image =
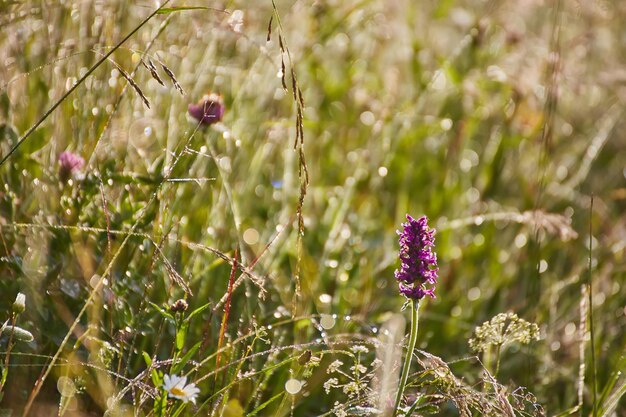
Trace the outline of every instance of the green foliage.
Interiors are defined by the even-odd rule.
[[[378,364],[383,327],[400,343],[405,330],[388,325],[403,306],[392,274],[397,264],[397,231],[406,214],[428,215],[437,231],[436,245],[441,271],[436,297],[422,308],[417,352],[402,402],[413,415],[531,415],[591,412],[589,348],[597,349],[598,415],[608,415],[624,406],[624,254],[625,219],[623,102],[624,10],[617,2],[574,3],[449,1],[412,3],[371,0],[282,2],[247,2],[236,0],[212,8],[164,2],[163,8],[131,2],[56,3],[14,2],[0,4],[0,157],[5,158],[23,137],[27,139],[0,167],[0,291],[2,409],[49,406],[51,402],[66,411],[125,416],[152,412],[156,415],[365,415],[379,409],[374,368],[391,372],[403,363],[396,355]],[[529,345],[489,343],[498,360],[472,358],[467,342],[477,326],[508,310],[529,321],[522,327],[542,339]],[[227,109],[222,122],[202,128],[186,109],[209,91],[221,94]],[[185,376],[200,389],[195,406],[165,394],[164,375]],[[86,161],[67,181],[60,180],[58,156],[65,151],[77,153]],[[61,397],[55,386],[60,377],[84,381],[85,389]],[[589,306],[584,295],[591,225],[593,301]],[[12,307],[17,293],[26,294],[26,310],[11,324]],[[367,381],[351,391],[342,389],[357,377],[355,361],[366,368]],[[336,360],[347,364],[341,377],[326,372]],[[588,310],[593,309],[595,340],[589,342]],[[189,310],[173,311],[174,300],[184,300]],[[371,352],[358,356],[350,348],[367,345]],[[291,380],[301,389],[290,394],[284,385]],[[596,196],[589,225],[589,194]],[[337,377],[337,386],[326,392],[324,384]]]

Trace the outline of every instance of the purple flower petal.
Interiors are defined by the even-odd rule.
[[[59,163],[59,175],[60,179],[64,182],[66,181],[83,167],[85,162],[83,158],[78,155],[68,151],[65,151],[60,154],[58,159]]]
[[[217,123],[222,120],[225,110],[222,97],[216,94],[210,94],[204,96],[197,104],[189,104],[188,109],[188,113],[201,124],[206,126]]]

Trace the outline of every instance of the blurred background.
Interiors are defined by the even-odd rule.
[[[624,399],[626,328],[626,139],[623,125],[626,96],[626,2],[535,0],[505,1],[276,1],[254,2],[169,3],[122,44],[118,44],[159,6],[150,1],[86,1],[0,3],[0,153],[4,158],[25,132],[106,54],[116,49],[59,105],[0,168],[0,321],[9,320],[17,292],[26,294],[26,308],[15,324],[32,333],[34,341],[17,341],[11,350],[6,331],[0,341],[7,377],[1,408],[16,416],[31,399],[32,415],[113,413],[109,397],[127,405],[115,413],[141,410],[140,394],[151,384],[143,353],[160,360],[171,358],[176,329],[152,304],[164,308],[185,297],[191,311],[208,304],[188,328],[186,346],[203,341],[194,359],[200,362],[226,345],[222,366],[257,352],[260,357],[199,383],[202,401],[222,386],[247,414],[308,416],[328,414],[348,393],[323,389],[328,373],[323,369],[339,345],[376,340],[378,328],[404,305],[392,273],[399,266],[397,232],[406,215],[427,216],[435,229],[440,278],[435,299],[422,302],[418,348],[442,359],[462,383],[479,391],[485,369],[467,343],[477,326],[506,311],[538,325],[541,339],[526,345],[513,342],[501,355],[496,379],[511,392],[533,392],[528,402],[542,405],[548,415],[591,414],[594,345],[598,404],[620,416],[626,415]],[[306,348],[323,361],[298,395],[277,397],[299,365],[276,366],[285,358],[298,359]],[[434,415],[464,415],[441,379],[417,380],[413,391],[431,393]],[[221,94],[225,113],[221,122],[202,127],[187,111],[207,93]],[[58,158],[66,150],[84,159],[82,166],[64,173]],[[194,370],[194,381],[216,370],[215,361]],[[244,267],[228,290],[234,258]],[[210,399],[213,415],[240,412],[222,408]],[[298,205],[302,197],[303,235],[298,234]],[[239,339],[252,332],[266,342]],[[49,370],[35,398],[33,386]],[[241,373],[266,370],[247,379]],[[321,327],[319,317],[333,320]]]

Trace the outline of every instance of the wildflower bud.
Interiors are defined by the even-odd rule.
[[[306,365],[310,360],[312,356],[312,351],[310,350],[306,350],[299,356],[298,361],[298,363],[302,366]]]
[[[206,95],[196,104],[189,104],[188,109],[188,113],[202,125],[208,126],[209,125],[214,124],[222,120],[225,110],[222,96],[218,94],[213,93]]]
[[[20,314],[25,311],[25,296],[22,292],[18,293],[14,302],[12,306],[12,311],[16,314]]]
[[[182,312],[186,311],[188,307],[188,304],[184,299],[180,299],[176,301],[170,306],[170,310],[173,312]]]
[[[65,151],[60,154],[58,159],[59,163],[59,177],[62,182],[66,182],[68,180],[82,168],[85,162],[83,158],[78,155],[67,151]]]

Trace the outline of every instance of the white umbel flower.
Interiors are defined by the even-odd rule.
[[[181,377],[174,375],[165,375],[164,377],[163,389],[167,391],[170,398],[175,398],[181,400],[185,403],[190,401],[195,404],[197,394],[201,391],[194,383],[186,385],[187,379],[185,376]]]

